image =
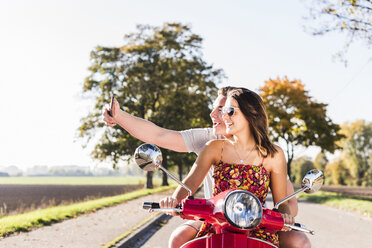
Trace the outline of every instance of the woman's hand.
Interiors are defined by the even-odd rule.
[[[159,202],[160,206],[160,208],[174,208],[179,204],[178,200],[170,196],[165,198],[164,198]],[[164,212],[169,215],[176,216],[178,215],[178,212],[168,211],[169,212]]]
[[[293,217],[290,215],[286,213],[283,213],[281,214],[284,220],[284,223],[287,224],[294,225],[295,221],[294,217]],[[292,229],[288,227],[283,227],[281,231],[289,231]]]
[[[104,117],[103,120],[106,124],[108,126],[112,127],[116,125],[116,120],[115,120],[118,114],[120,107],[118,101],[115,99],[114,98],[113,105],[114,106],[110,106],[104,110],[103,117]],[[112,116],[111,117],[109,113],[110,109],[111,111]]]

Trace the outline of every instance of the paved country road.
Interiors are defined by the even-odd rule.
[[[299,215],[297,219],[298,221],[303,223],[315,230],[317,234],[309,236],[314,248],[319,248],[351,247],[367,247],[372,248],[372,218],[368,218],[358,214],[313,203],[307,203],[301,202]]]
[[[299,214],[295,221],[304,224],[310,229],[315,230],[315,235],[308,235],[311,241],[313,248],[318,248],[355,247],[372,248],[372,218],[364,217],[360,215],[329,207],[322,205],[301,201],[299,203]],[[173,217],[169,222],[145,243],[143,244],[142,248],[166,248],[168,239],[170,234],[177,226],[183,222],[182,218]]]
[[[0,241],[0,247],[35,248],[53,248],[58,247],[75,248],[99,248],[132,228],[151,215],[149,213],[141,209],[142,201],[157,201],[165,196],[160,194],[158,195],[151,195],[111,207],[100,210],[94,213],[84,215],[77,218],[68,220],[48,226],[26,233],[22,233],[5,238]],[[313,247],[318,248],[353,247],[372,247],[372,218],[367,218],[360,215],[316,204],[304,202],[300,202],[300,213],[296,221],[305,224],[316,231],[316,236],[310,236]],[[178,217],[174,217],[150,238],[147,242],[142,245],[143,248],[166,248],[169,236],[172,230],[184,221]]]

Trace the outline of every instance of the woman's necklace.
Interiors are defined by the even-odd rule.
[[[240,158],[242,157],[239,156],[239,152],[238,154],[237,150],[235,146],[235,143],[233,144],[234,150],[236,154],[239,159],[240,163],[242,163],[243,165],[244,160]],[[252,152],[256,146],[257,145],[254,145],[246,157],[247,159]]]

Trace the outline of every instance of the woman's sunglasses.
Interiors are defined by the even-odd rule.
[[[226,114],[230,117],[234,115],[236,109],[240,109],[237,107],[223,107],[222,109],[222,113],[225,114]]]

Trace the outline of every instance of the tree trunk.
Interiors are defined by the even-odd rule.
[[[162,172],[162,186],[168,186],[169,184],[167,180],[168,179],[168,175],[164,172]],[[166,169],[168,168],[167,163],[167,159],[168,153],[169,152],[165,151],[163,153],[163,159],[162,166]]]
[[[287,173],[289,177],[290,179],[291,177],[291,165],[292,159],[288,159],[287,166]]]
[[[153,180],[152,182],[153,176],[153,171],[148,171],[146,175],[147,180],[146,183],[145,188],[149,189],[153,189]]]
[[[293,159],[294,155],[294,153],[293,144],[286,140],[287,144],[287,160],[288,158],[287,165],[287,173],[289,177],[290,179],[291,177],[291,163]]]
[[[183,167],[181,163],[179,164],[178,165],[178,172],[180,180],[181,182],[182,180],[182,173],[183,169],[182,171]]]

